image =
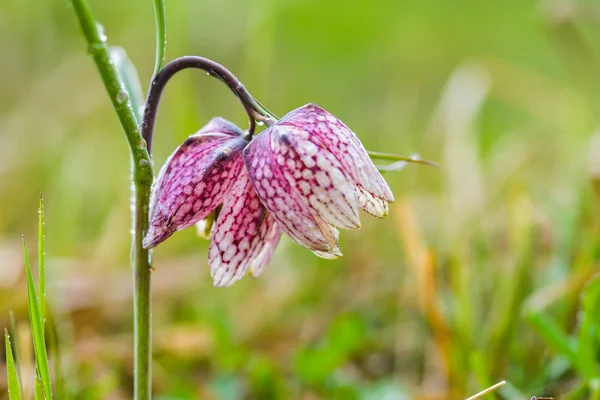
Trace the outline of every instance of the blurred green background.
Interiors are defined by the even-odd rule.
[[[167,2],[168,59],[191,54],[212,58],[230,68],[259,100],[279,115],[312,101],[343,119],[371,150],[420,155],[443,165],[439,170],[418,166],[385,175],[397,198],[386,221],[363,216],[363,228],[357,232],[342,232],[340,261],[322,260],[284,238],[260,280],[247,278],[226,289],[213,289],[207,266],[207,243],[197,238],[193,228],[177,234],[154,252],[153,296],[154,386],[156,399],[462,399],[506,378],[508,384],[494,396],[505,399],[566,395],[573,399],[600,398],[598,289],[592,282],[600,250],[600,132],[600,5],[597,1],[359,0],[185,0]],[[131,308],[129,154],[122,130],[107,98],[68,1],[0,1],[0,326],[9,326],[9,310],[15,310],[24,377],[33,376],[20,234],[25,233],[35,246],[38,192],[45,195],[49,304],[58,323],[63,369],[73,399],[127,399],[132,391],[132,312]],[[219,82],[196,71],[186,71],[173,80],[162,101],[154,148],[157,169],[177,145],[217,114],[245,126],[244,112],[230,92]],[[146,87],[153,67],[155,40],[152,1],[92,1],[92,10],[105,27],[109,44],[125,47]],[[0,399],[6,392],[5,366],[0,363]]]

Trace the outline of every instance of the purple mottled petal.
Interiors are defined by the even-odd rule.
[[[222,133],[231,136],[241,136],[244,134],[241,129],[231,122],[221,117],[216,117],[212,119],[198,132],[195,134],[218,133]]]
[[[228,286],[243,277],[265,246],[267,237],[270,232],[274,222],[260,201],[250,182],[246,169],[243,167],[233,187],[227,196],[217,219],[209,250],[209,263],[215,286],[220,287]],[[264,254],[259,262],[268,262],[267,254]],[[269,243],[274,247],[269,252],[273,252],[275,243]]]
[[[271,128],[271,148],[275,159],[286,180],[311,210],[312,214],[320,216],[325,222],[339,228],[356,229],[360,227],[359,210],[355,183],[344,171],[342,166],[332,153],[322,147],[320,141],[306,131],[290,125],[282,126],[276,125]]]
[[[380,198],[374,196],[359,185],[357,185],[358,195],[358,199],[361,209],[374,216],[378,218],[386,218],[388,214],[389,210],[388,202]]]
[[[264,131],[252,140],[243,153],[244,160],[251,182],[261,201],[277,222],[281,228],[285,232],[297,243],[309,249],[327,252],[332,251],[337,245],[331,226],[313,215],[309,207],[290,185],[280,169],[275,159],[270,146],[270,129]]]
[[[151,199],[150,220],[149,230],[143,242],[145,249],[154,247],[172,235],[175,231],[185,229],[206,217],[221,203],[232,186],[243,165],[240,153],[246,144],[244,140],[221,134],[204,134],[189,137],[171,156],[161,170]]]
[[[317,137],[327,149],[333,153],[345,170],[349,172],[352,178],[367,191],[375,196],[391,202],[394,200],[391,190],[373,163],[356,134],[335,116],[314,104],[308,104],[290,112],[279,121],[278,125],[292,125],[304,130]]]
[[[257,248],[253,256],[249,269],[251,276],[258,277],[262,272],[264,268],[270,261],[281,236],[282,230],[272,216],[268,212],[261,227],[261,231],[260,236],[265,239],[261,240],[263,244],[262,248]]]

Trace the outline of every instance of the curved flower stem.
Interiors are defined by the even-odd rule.
[[[255,121],[261,121],[269,125],[276,121],[268,110],[267,110],[251,96],[242,83],[227,69],[223,66],[209,59],[197,56],[185,56],[176,59],[168,63],[153,79],[147,97],[142,126],[142,135],[146,142],[149,153],[151,154],[154,127],[161,95],[167,83],[176,73],[188,68],[194,68],[204,70],[210,75],[220,80],[225,83],[241,102],[249,118],[249,127],[248,132],[250,136],[254,133],[255,127]]]
[[[86,0],[71,0],[75,12],[88,45],[89,52],[92,56],[125,134],[131,152],[133,169],[134,205],[133,226],[134,232],[132,245],[134,284],[134,336],[135,350],[134,373],[134,399],[139,400],[151,399],[151,338],[150,285],[151,265],[149,251],[143,248],[142,241],[148,229],[149,196],[153,179],[153,174],[149,155],[129,99],[130,95],[111,57],[103,30],[94,17]]]

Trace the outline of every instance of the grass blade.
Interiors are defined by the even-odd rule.
[[[42,321],[45,322],[45,295],[46,297],[45,288],[45,245],[44,222],[44,218],[43,197],[40,192],[39,205],[38,238],[38,252],[39,274],[39,307]]]
[[[598,315],[600,311],[599,301],[600,299],[600,276],[596,276],[589,281],[583,293],[581,320],[578,336],[578,355],[582,372],[590,379],[597,379],[600,377],[596,359],[597,350],[596,343],[596,333],[600,327],[600,321]]]
[[[429,160],[423,159],[417,154],[409,156],[404,156],[395,154],[385,153],[373,151],[366,151],[371,158],[376,159],[392,161],[403,161],[407,163],[411,163],[424,165],[436,168],[440,168],[439,164]]]
[[[65,382],[63,370],[61,362],[62,358],[61,353],[61,343],[59,343],[59,336],[56,319],[49,309],[47,325],[47,336],[50,347],[50,353],[53,365],[54,379],[54,389],[55,397],[59,399],[64,399],[68,398],[65,386]]]
[[[561,328],[549,317],[541,312],[536,312],[532,311],[526,315],[527,319],[544,339],[550,348],[554,350],[558,354],[563,356],[568,359],[572,366],[577,367],[579,362],[575,344],[571,338],[563,332]]]
[[[16,321],[14,315],[14,313],[11,309],[9,312],[10,326],[11,332],[13,336],[13,340],[12,340],[14,351],[14,360],[17,372],[18,381],[21,388],[23,383],[21,372],[20,361],[20,357],[18,349],[19,349],[19,342],[17,334]]]
[[[36,370],[36,374],[34,378],[35,379],[34,392],[34,400],[45,400],[44,393],[44,391],[40,380]]]
[[[27,281],[28,303],[31,326],[36,363],[36,365],[46,399],[52,399],[52,395],[50,375],[47,352],[45,343],[44,330],[44,325],[41,314],[32,275],[25,239],[23,235],[23,247],[25,264]]]
[[[21,392],[18,377],[18,375],[10,342],[10,338],[7,330],[5,329],[6,360],[8,380],[8,388],[9,400],[21,400]]]

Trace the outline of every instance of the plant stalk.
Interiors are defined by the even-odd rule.
[[[146,400],[151,398],[151,333],[150,288],[151,265],[149,251],[143,248],[142,241],[148,229],[149,200],[153,176],[150,157],[130,102],[130,95],[111,57],[102,26],[96,21],[86,0],[70,0],[88,45],[88,53],[92,56],[125,134],[132,155],[134,199],[133,225],[134,231],[132,247],[134,286],[134,341],[135,345],[134,364],[134,400]]]
[[[161,95],[169,80],[177,73],[185,69],[192,68],[202,70],[225,83],[241,102],[248,116],[249,122],[249,135],[252,136],[255,129],[255,121],[261,121],[269,125],[275,122],[276,118],[254,98],[253,98],[244,86],[227,68],[209,59],[197,56],[183,56],[169,62],[164,67],[158,74],[154,76],[150,86],[144,111],[142,130],[142,135],[147,143],[148,150],[151,155],[155,121],[157,116]]]

